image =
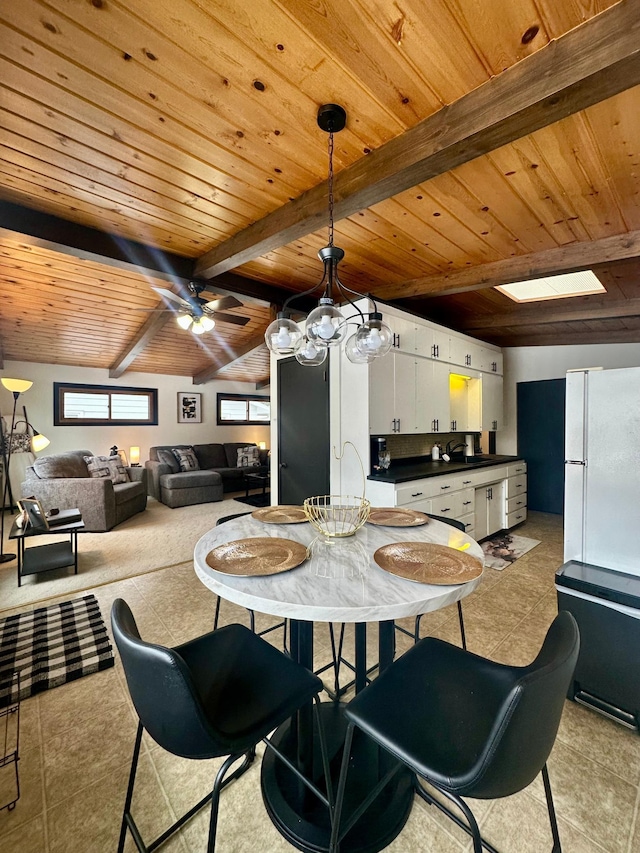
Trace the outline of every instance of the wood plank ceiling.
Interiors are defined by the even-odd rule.
[[[24,0],[0,5],[0,210],[0,341],[4,358],[131,370],[262,381],[269,372],[266,349],[256,345],[281,296],[308,288],[321,277],[316,251],[326,243],[326,139],[314,120],[319,104],[336,101],[347,109],[348,127],[336,137],[336,241],[347,253],[340,272],[345,283],[502,346],[640,340],[640,85],[640,4],[635,0],[484,0],[319,0],[310,4],[292,0]],[[221,323],[199,340],[173,323],[154,323],[152,309],[163,307],[149,285],[175,286],[189,277],[175,268],[181,258],[194,273],[209,279],[207,292],[264,295],[232,311],[250,318],[245,327]],[[605,295],[521,307],[491,288],[494,284],[591,265],[608,291]],[[132,240],[155,251],[156,263],[116,260],[109,248],[86,252],[43,227],[11,226],[17,206],[75,226],[113,235],[113,246]]]

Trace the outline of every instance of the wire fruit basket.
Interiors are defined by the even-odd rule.
[[[303,507],[308,520],[314,528],[326,537],[339,538],[352,536],[363,526],[369,517],[371,506],[370,501],[363,496],[343,495],[319,495],[305,499]],[[365,480],[362,462],[355,446],[350,442],[344,442],[340,456],[334,451],[336,458],[341,461],[347,444],[352,446],[360,464],[363,484],[363,494],[365,490]]]
[[[370,511],[370,501],[362,497],[347,495],[323,495],[307,498],[304,502],[304,509],[308,519],[314,528],[325,536],[338,538],[352,536],[367,521]]]

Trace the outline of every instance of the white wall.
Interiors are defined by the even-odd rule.
[[[497,434],[497,453],[512,455],[517,454],[517,383],[522,382],[564,378],[568,369],[592,367],[617,368],[640,366],[640,343],[627,344],[578,345],[564,346],[504,348],[504,412],[505,428]]]
[[[33,380],[33,386],[18,398],[17,417],[22,420],[25,405],[30,423],[52,442],[40,455],[49,455],[69,450],[88,449],[98,455],[108,455],[110,446],[116,445],[128,454],[130,446],[140,446],[141,464],[148,459],[149,446],[171,444],[193,444],[230,441],[265,442],[270,445],[270,426],[216,426],[216,396],[217,392],[269,395],[269,389],[257,392],[253,383],[214,381],[198,386],[193,385],[190,377],[173,376],[143,373],[126,373],[119,379],[108,379],[108,370],[14,361],[6,361],[0,376]],[[53,426],[53,381],[116,386],[158,388],[158,426]],[[196,392],[202,394],[202,424],[177,424],[177,392]],[[0,385],[0,408],[7,430],[10,426],[13,395]],[[12,484],[19,494],[19,475],[14,474],[14,461],[12,460]]]

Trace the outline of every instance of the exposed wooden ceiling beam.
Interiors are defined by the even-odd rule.
[[[558,338],[558,334],[551,331],[544,335],[519,335],[492,336],[492,342],[501,347],[552,346],[604,344],[621,343],[640,343],[640,329],[630,330],[604,330],[599,331],[591,329],[583,331],[563,331],[561,341]]]
[[[599,264],[640,256],[640,230],[587,242],[578,242],[556,248],[462,269],[449,273],[425,277],[383,287],[375,292],[380,299],[392,300],[405,299],[413,297],[433,297],[473,291],[508,283],[550,275],[586,269]]]
[[[468,332],[473,332],[504,327],[517,327],[571,322],[621,318],[625,317],[640,316],[640,299],[618,300],[611,304],[604,303],[600,304],[591,303],[581,307],[569,308],[564,300],[561,308],[559,299],[540,303],[534,308],[530,306],[515,310],[482,317],[474,317],[466,320],[462,317],[457,327]],[[570,299],[569,304],[576,300]]]
[[[109,378],[119,378],[162,329],[175,315],[170,311],[164,312],[155,312],[150,315],[136,335],[121,352],[118,357],[109,368]]]
[[[621,1],[516,64],[342,171],[335,178],[335,219],[342,219],[601,101],[640,83],[640,20],[636,0]],[[211,278],[319,229],[327,222],[327,186],[323,182],[204,254],[196,265],[197,276]]]
[[[257,382],[256,383],[256,391],[258,391],[262,390],[267,387],[269,387],[271,383],[270,378],[271,377],[268,377],[264,379]]]
[[[264,331],[261,334],[254,337],[241,347],[235,351],[233,355],[227,359],[209,367],[194,376],[192,380],[194,385],[204,384],[209,381],[215,378],[220,378],[218,375],[222,369],[240,361],[252,352],[261,346],[265,346]]]

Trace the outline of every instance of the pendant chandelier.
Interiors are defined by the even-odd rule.
[[[346,287],[339,278],[338,264],[344,257],[344,250],[334,245],[334,220],[333,165],[334,133],[341,131],[346,125],[346,111],[336,104],[325,104],[318,109],[317,125],[328,134],[328,158],[329,242],[317,253],[325,268],[321,281],[306,291],[293,295],[286,300],[276,318],[265,331],[265,342],[270,351],[278,355],[294,355],[299,363],[309,366],[321,365],[326,359],[329,347],[338,346],[344,342],[345,355],[352,363],[365,364],[387,353],[391,347],[392,333],[370,294],[363,294]],[[324,287],[318,306],[309,313],[306,319],[304,332],[290,317],[288,307],[293,300],[313,293]],[[366,315],[355,305],[352,297],[359,299],[366,296],[371,302],[374,310]],[[349,303],[356,313],[346,319],[335,304],[336,298],[341,303]]]

